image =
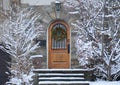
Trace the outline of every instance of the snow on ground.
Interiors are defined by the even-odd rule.
[[[106,81],[98,81],[94,82],[90,82],[90,85],[120,85],[120,81],[114,81],[110,82]]]
[[[54,81],[56,82],[50,81],[41,81],[43,82],[39,82],[39,84],[67,84],[67,85],[72,83],[76,84],[83,83],[89,83],[91,85],[120,85],[120,81],[113,81],[115,82],[111,81],[113,82],[103,81],[97,81],[93,82],[85,81],[72,81],[66,82]]]

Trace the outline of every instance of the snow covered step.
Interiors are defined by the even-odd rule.
[[[73,85],[89,85],[89,83],[87,83],[85,77],[85,73],[89,72],[88,71],[83,69],[37,69],[33,71],[37,74],[38,78],[37,76],[38,80],[38,84],[41,85],[50,85],[48,84],[55,85],[68,85],[66,84]]]
[[[41,73],[54,73],[52,72],[62,73],[66,72],[71,73],[77,72],[82,73],[86,71],[88,71],[88,69],[34,69],[34,72]]]
[[[39,85],[89,85],[89,82],[87,81],[82,82],[80,81],[43,81],[39,82]]]
[[[48,73],[45,74],[39,73],[39,76],[42,77],[52,77],[50,76],[55,77],[84,77],[84,74],[83,73],[71,74],[67,74],[69,73],[65,74],[61,73],[62,74],[58,73],[56,73],[52,74],[54,73],[50,73],[46,74]]]
[[[80,73],[76,74],[75,72],[75,74],[71,73],[73,74],[63,73],[59,74],[61,73],[47,73],[41,74],[40,72],[39,76],[39,80],[42,81],[47,81],[45,80],[54,81],[75,81],[73,80],[78,81],[84,81],[85,79],[84,78],[84,74],[82,73],[78,74]]]
[[[79,81],[83,80],[84,82],[84,78],[78,77],[49,77],[45,78],[47,77],[41,78],[40,76],[39,80],[42,81]]]

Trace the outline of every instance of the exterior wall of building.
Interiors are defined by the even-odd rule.
[[[22,8],[30,7],[34,7],[37,12],[41,14],[41,16],[38,20],[42,23],[43,27],[44,28],[39,30],[41,34],[37,39],[43,43],[40,48],[36,51],[36,55],[37,54],[43,55],[42,59],[41,57],[42,61],[41,59],[42,63],[42,67],[40,68],[45,68],[43,69],[47,68],[48,61],[47,58],[48,60],[47,56],[48,58],[47,53],[47,33],[50,23],[54,20],[58,19],[58,18],[65,21],[67,23],[68,23],[69,26],[71,31],[71,45],[70,43],[71,49],[71,68],[77,68],[79,65],[77,59],[77,57],[75,53],[76,53],[75,43],[75,39],[76,33],[75,34],[74,29],[71,25],[71,22],[75,20],[76,17],[74,16],[69,15],[67,11],[65,10],[63,9],[65,9],[62,5],[61,3],[61,8],[60,12],[56,12],[55,5],[54,1],[53,3],[50,4],[52,5],[33,6],[33,5],[31,6],[27,4],[19,4],[19,0],[17,0],[17,2],[14,1],[16,0],[13,0],[11,1],[15,3],[13,4],[21,5]],[[14,5],[13,8],[15,7]]]
[[[55,9],[55,4],[53,3],[49,6],[42,6],[40,11],[42,11],[44,16],[40,19],[41,21],[41,23],[42,21],[44,25],[44,29],[41,31],[43,32],[39,38],[37,39],[41,40],[45,40],[46,42],[45,41],[46,45],[45,46],[41,46],[39,51],[38,51],[42,56],[43,54],[42,63],[42,68],[47,68],[47,31],[51,22],[56,19],[57,19],[57,17]],[[76,32],[74,32],[74,28],[71,26],[71,22],[74,21],[75,17],[74,16],[70,16],[64,9],[62,5],[62,7],[60,13],[59,19],[63,20],[68,23],[69,27],[70,25],[71,35],[71,68],[78,68],[79,66],[78,60],[76,55],[75,40]]]

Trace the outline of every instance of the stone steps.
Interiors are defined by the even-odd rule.
[[[38,85],[89,85],[88,81],[86,81],[85,77],[85,73],[86,71],[82,69],[37,69],[33,71],[38,74]]]

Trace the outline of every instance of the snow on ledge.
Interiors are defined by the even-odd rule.
[[[33,6],[37,5],[35,6],[40,5],[52,5],[50,4],[56,0],[21,0],[21,3],[24,4],[35,5]]]
[[[58,0],[56,0],[55,3],[60,3],[60,1]]]
[[[94,70],[94,68],[92,69],[33,69],[33,71],[90,71]]]
[[[40,81],[39,84],[52,84],[50,85],[55,84],[59,84],[57,85],[62,84],[74,84],[72,85],[76,84],[78,85],[81,84],[79,85],[83,84],[87,84],[88,83],[89,84],[91,82],[87,81]]]
[[[29,58],[31,59],[36,58],[40,58],[44,56],[42,55],[34,55]]]

